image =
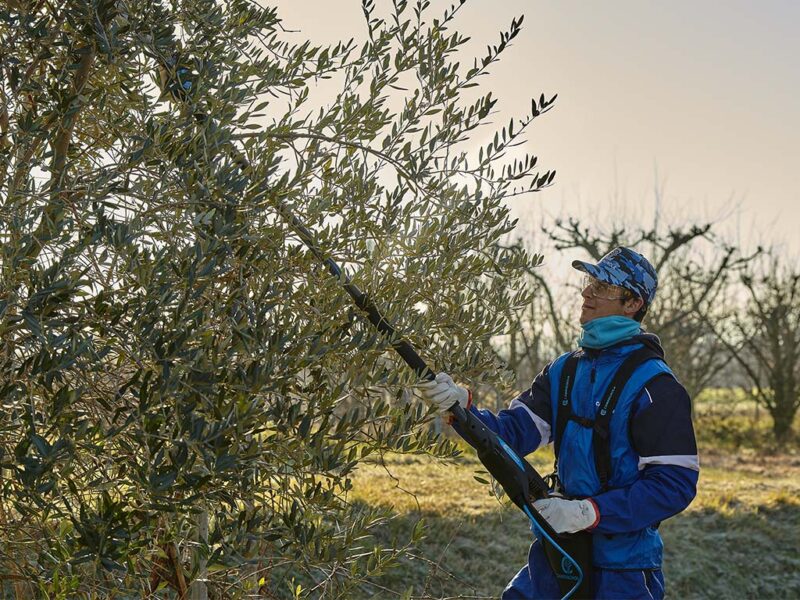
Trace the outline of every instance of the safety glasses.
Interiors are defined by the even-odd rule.
[[[628,295],[627,290],[618,286],[602,282],[589,275],[584,275],[582,279],[582,290],[588,293],[589,297],[608,300],[620,300],[625,299]]]

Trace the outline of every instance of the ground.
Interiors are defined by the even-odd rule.
[[[665,543],[664,573],[671,598],[800,598],[800,455],[793,449],[752,448],[703,435],[703,417],[698,420],[702,472],[697,497],[687,511],[663,523],[661,530]],[[361,465],[356,476],[354,500],[391,507],[394,516],[384,534],[409,532],[420,518],[426,524],[426,539],[399,566],[375,581],[375,587],[363,589],[365,596],[394,598],[411,589],[411,598],[496,598],[506,583],[525,562],[530,536],[526,518],[512,505],[497,501],[488,485],[478,482],[475,477],[487,478],[471,450],[467,449],[455,462],[445,463],[421,456],[386,456],[384,465]],[[549,472],[552,457],[541,453],[528,457],[541,473]]]

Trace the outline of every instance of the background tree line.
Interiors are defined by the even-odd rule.
[[[739,389],[770,416],[773,439],[781,446],[790,441],[800,399],[800,271],[796,260],[773,249],[758,248],[749,252],[730,244],[715,232],[715,223],[644,228],[588,225],[585,219],[571,218],[546,224],[531,240],[517,239],[520,246],[536,241],[539,252],[578,251],[583,259],[597,260],[619,244],[632,247],[647,255],[659,272],[659,292],[645,319],[645,329],[659,335],[671,366],[693,399],[710,388]],[[530,304],[512,315],[515,326],[497,347],[516,374],[519,386],[525,385],[553,357],[574,347],[577,335],[580,292],[576,277],[573,283],[558,282],[538,267],[526,273],[535,294]]]

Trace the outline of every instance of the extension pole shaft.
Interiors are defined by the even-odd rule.
[[[565,597],[570,599],[585,579],[582,570],[574,559],[555,542],[559,537],[548,523],[533,506],[532,499],[546,497],[549,491],[546,483],[530,464],[518,455],[495,433],[488,429],[480,419],[457,403],[449,409],[464,438],[478,450],[478,457],[487,469],[501,484],[509,496],[528,517],[536,529],[555,546],[563,557],[563,561],[550,561],[556,576],[565,571],[565,560],[579,569],[580,577]],[[335,261],[318,246],[314,235],[280,198],[271,197],[275,209],[317,259],[323,263],[380,333],[384,335],[393,348],[420,379],[431,380],[436,377],[412,346],[400,337],[391,324],[387,321],[371,298],[357,287]],[[252,170],[248,160],[232,144],[232,155],[243,170]],[[195,118],[201,123],[206,121],[207,116],[195,114]]]

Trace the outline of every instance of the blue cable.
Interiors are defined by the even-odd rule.
[[[540,534],[550,542],[575,568],[578,574],[578,579],[575,585],[561,600],[568,600],[575,593],[582,583],[584,575],[578,563],[549,536],[545,530],[540,527],[531,513],[529,507],[525,506],[523,510],[531,521],[533,532],[538,535]]]
[[[566,559],[574,566],[578,574],[577,582],[574,586],[561,600],[569,600],[578,589],[583,581],[584,575],[582,570],[576,560],[565,551],[535,520],[528,506],[524,506],[523,510],[531,522],[531,529],[534,534],[539,535],[551,543],[556,549]],[[524,472],[524,465],[522,460],[512,448],[499,436],[496,438],[504,452],[511,458],[520,469]]]

